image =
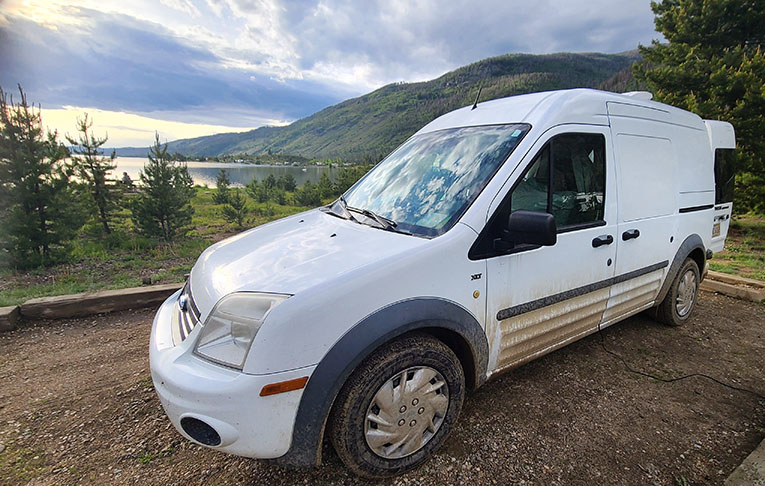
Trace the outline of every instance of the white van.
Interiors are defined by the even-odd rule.
[[[583,89],[519,95],[458,109],[427,124],[330,205],[257,227],[211,246],[198,259],[184,288],[166,301],[155,316],[150,345],[151,370],[155,388],[173,425],[188,439],[225,452],[295,465],[319,464],[323,437],[328,436],[342,461],[356,474],[372,477],[395,475],[421,465],[445,440],[461,410],[466,391],[479,387],[488,379],[651,307],[660,321],[679,326],[691,316],[708,259],[723,247],[731,210],[733,128],[728,123],[704,121],[692,113],[651,101],[648,93],[617,94]]]

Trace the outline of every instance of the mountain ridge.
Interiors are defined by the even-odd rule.
[[[450,71],[432,80],[412,83],[392,83],[364,95],[335,104],[285,126],[266,126],[243,132],[224,133],[169,142],[168,151],[193,157],[220,156],[243,154],[254,155],[273,153],[296,155],[312,158],[340,158],[352,160],[371,155],[378,158],[393,149],[426,123],[442,114],[472,103],[480,83],[482,101],[531,92],[583,87],[622,91],[637,88],[631,73],[631,65],[640,58],[636,50],[615,54],[585,53],[561,53],[540,55],[524,54],[509,54],[484,59]],[[127,147],[116,149],[119,156],[145,156],[147,148]]]

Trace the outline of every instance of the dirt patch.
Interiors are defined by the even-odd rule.
[[[729,383],[765,394],[765,307],[704,292],[694,316],[686,326],[672,330],[639,315],[493,380],[467,398],[461,418],[444,448],[420,469],[384,484],[684,484],[720,484],[765,436],[765,401],[697,377],[667,385],[629,372],[620,361],[604,351],[603,345],[622,356],[632,367],[667,377],[700,371]],[[326,447],[324,465],[316,469],[292,470],[268,463],[226,455],[188,443],[170,426],[154,393],[148,368],[148,341],[153,311],[141,310],[77,320],[31,323],[14,332],[0,335],[0,445],[0,484],[362,484],[345,470],[333,452]]]

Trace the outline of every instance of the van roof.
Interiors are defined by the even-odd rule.
[[[575,89],[541,92],[508,97],[479,103],[474,110],[470,105],[438,117],[416,133],[425,133],[441,129],[471,126],[516,123],[528,123],[535,127],[548,127],[568,123],[608,125],[608,114],[615,116],[629,116],[632,111],[636,117],[649,118],[706,131],[703,121],[699,116],[687,111],[661,103],[645,99],[646,96],[627,95],[592,89]],[[613,109],[618,105],[618,110]]]

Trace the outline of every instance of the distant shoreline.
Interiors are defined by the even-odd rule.
[[[340,163],[327,164],[325,163],[297,163],[294,165],[291,163],[280,164],[266,163],[259,163],[252,161],[230,161],[208,160],[178,160],[177,162],[190,163],[188,162],[199,163],[222,164],[231,164],[251,166],[268,167],[280,168],[281,167],[305,167],[328,168],[346,167],[347,165]],[[116,159],[148,159],[148,156],[126,155],[117,155]]]

